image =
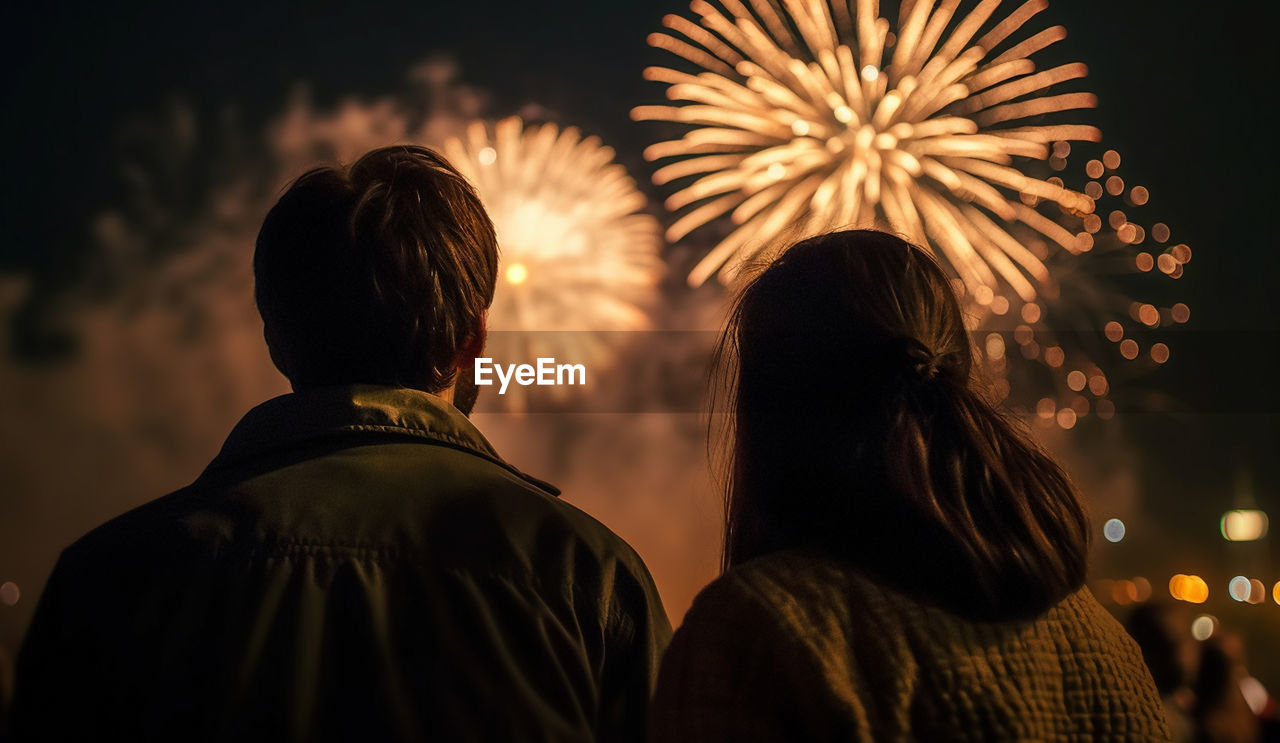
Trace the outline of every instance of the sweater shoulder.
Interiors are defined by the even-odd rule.
[[[869,611],[896,613],[913,610],[915,601],[880,585],[852,565],[838,559],[808,551],[788,550],[769,554],[736,566],[712,583],[699,596],[694,608],[721,613],[745,612],[758,616],[768,616],[780,624],[789,626],[820,625],[829,629],[856,624]]]

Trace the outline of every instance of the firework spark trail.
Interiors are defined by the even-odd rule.
[[[648,310],[656,298],[656,287],[661,275],[661,231],[656,219],[643,211],[648,203],[622,165],[615,162],[613,149],[571,127],[563,130],[550,123],[525,128],[519,118],[510,117],[490,126],[480,120],[470,124],[463,136],[449,139],[444,146],[445,154],[476,187],[495,225],[502,253],[498,287],[490,313],[490,349],[493,356],[521,360],[547,355],[584,361],[590,366],[607,365],[613,356],[610,332],[648,329]]]
[[[1144,290],[1167,300],[1159,305],[1153,296],[1139,301],[1123,291],[1115,279],[1145,273],[1178,280],[1193,256],[1190,246],[1173,240],[1169,226],[1162,222],[1149,223],[1144,212],[1151,195],[1144,186],[1127,184],[1120,170],[1120,154],[1110,149],[1091,159],[1087,153],[1092,147],[1075,150],[1065,142],[1055,143],[1048,167],[1060,171],[1066,169],[1068,155],[1086,160],[1084,193],[1096,201],[1096,212],[1080,219],[1083,230],[1079,237],[1085,252],[1078,254],[1054,254],[1041,235],[1019,234],[1019,238],[1035,255],[1043,257],[1053,277],[1034,302],[1027,302],[1015,310],[1003,297],[996,297],[979,317],[978,351],[995,380],[993,392],[1002,399],[1011,394],[1010,380],[1024,390],[1040,390],[1039,400],[1027,400],[1041,421],[1069,429],[1087,414],[1109,419],[1117,408],[1110,396],[1115,382],[1134,378],[1170,361],[1171,349],[1161,338],[1161,329],[1188,323],[1191,308],[1145,281]],[[1137,402],[1143,410],[1164,409],[1168,403],[1159,394],[1146,389]],[[1009,364],[1010,357],[1020,357],[1030,363]],[[1046,180],[1060,184],[1058,175]]]
[[[998,0],[984,0],[966,15],[955,16],[958,0],[904,0],[895,35],[874,0],[858,0],[852,14],[842,0],[750,0],[751,10],[738,0],[722,0],[723,11],[705,0],[694,0],[698,23],[670,14],[663,21],[671,33],[651,34],[648,42],[704,69],[697,75],[666,67],[647,68],[645,78],[667,84],[667,97],[682,104],[633,108],[633,118],[693,125],[681,139],[654,144],[645,153],[650,160],[674,160],[654,173],[658,185],[693,177],[666,201],[669,209],[686,211],[666,231],[671,242],[727,213],[735,227],[690,273],[689,284],[700,285],[716,272],[725,282],[776,233],[798,224],[808,233],[849,225],[887,224],[944,257],[978,303],[1010,290],[1025,303],[1033,300],[1049,273],[1043,262],[1010,234],[1009,225],[1024,224],[1072,254],[1083,250],[1078,235],[1020,201],[1019,194],[1054,203],[1069,214],[1084,215],[1094,210],[1090,197],[1023,173],[1015,164],[1049,158],[1049,143],[1073,140],[1098,141],[1101,133],[1091,125],[1018,123],[1027,118],[1094,107],[1095,96],[1080,92],[1047,95],[1050,87],[1086,76],[1084,64],[1068,64],[1037,72],[1030,56],[1066,37],[1059,25],[1013,43],[1011,37],[1048,4],[1043,0],[1030,0],[992,24]]]

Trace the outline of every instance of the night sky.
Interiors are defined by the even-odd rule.
[[[0,46],[3,56],[4,217],[0,222],[0,271],[34,276],[37,292],[55,292],[74,272],[89,213],[110,200],[118,183],[116,142],[123,122],[181,100],[206,119],[233,108],[247,131],[259,131],[300,83],[306,83],[319,104],[401,91],[413,65],[440,54],[455,60],[463,80],[489,96],[484,114],[497,118],[537,102],[555,118],[601,136],[642,182],[652,170],[639,153],[656,138],[652,128],[629,121],[630,106],[658,101],[662,87],[641,80],[642,68],[669,60],[644,42],[666,13],[688,12],[679,0],[510,3],[372,3],[317,7],[232,0],[212,5],[141,0],[124,9],[100,3],[29,3],[7,8]],[[1280,360],[1276,282],[1280,274],[1280,242],[1275,235],[1277,154],[1275,11],[1260,4],[1054,0],[1035,28],[1061,22],[1070,33],[1054,54],[1087,63],[1100,107],[1083,118],[1102,128],[1106,143],[1124,153],[1126,173],[1153,193],[1145,212],[1169,224],[1196,252],[1177,290],[1193,310],[1167,367],[1141,380],[1177,400],[1177,413],[1125,415],[1127,442],[1139,452],[1139,478],[1151,527],[1218,549],[1217,518],[1235,503],[1240,472],[1248,474],[1256,500],[1280,529],[1280,406],[1275,376]],[[1130,556],[1135,569],[1162,569],[1155,557]],[[1279,578],[1276,548],[1266,557],[1269,581]],[[17,347],[17,363],[36,363]],[[646,185],[656,203],[667,193]]]

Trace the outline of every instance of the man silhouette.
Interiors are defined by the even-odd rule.
[[[349,168],[320,168],[298,178],[269,213],[259,235],[254,260],[257,300],[271,357],[295,389],[250,411],[232,432],[220,453],[194,484],[115,519],[65,549],[45,590],[18,661],[13,720],[20,738],[144,740],[370,740],[619,741],[640,739],[657,664],[671,630],[652,581],[639,557],[610,530],[556,497],[559,491],[505,463],[466,417],[475,394],[464,378],[484,344],[486,311],[494,292],[499,257],[494,230],[472,187],[446,160],[426,148],[399,146],[372,151]]]

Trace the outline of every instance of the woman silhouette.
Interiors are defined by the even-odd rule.
[[[725,395],[727,522],[723,574],[696,599],[662,664],[650,734],[653,741],[998,740],[1167,740],[1159,696],[1136,646],[1083,586],[1090,527],[1076,489],[1060,467],[985,399],[972,377],[973,357],[961,310],[947,277],[928,254],[891,234],[859,229],[802,240],[745,285],[721,341],[717,366]]]

